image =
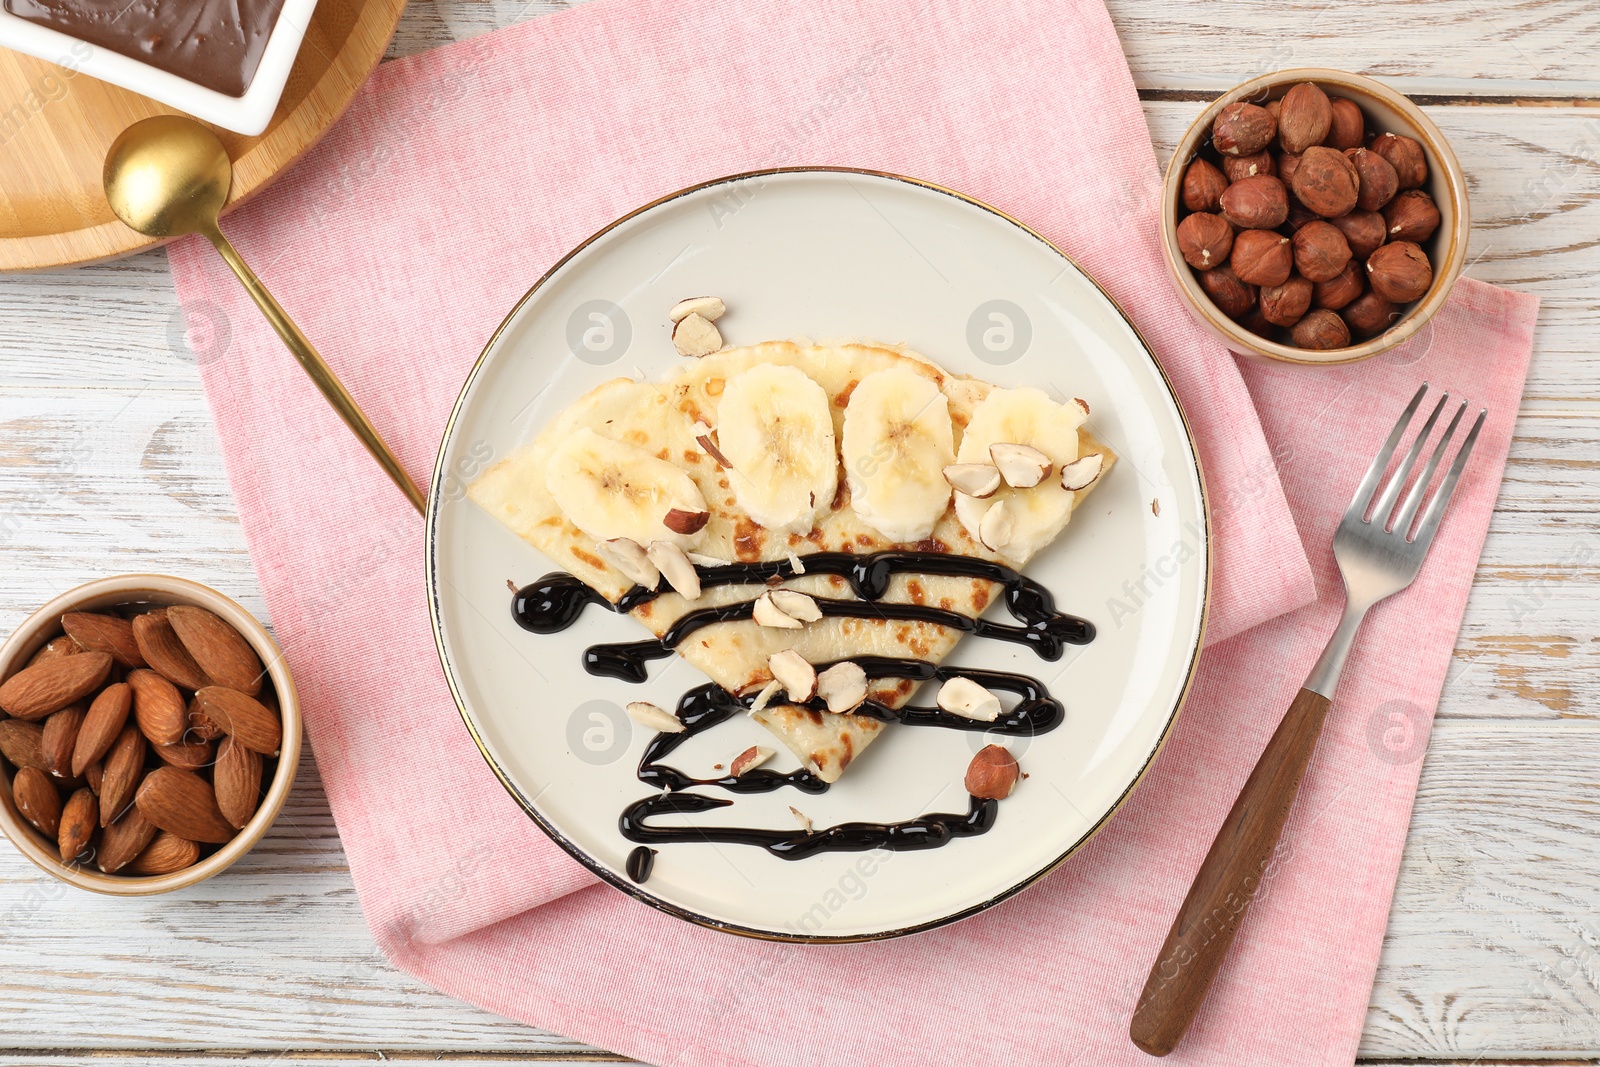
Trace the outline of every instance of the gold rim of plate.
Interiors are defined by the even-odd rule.
[[[425,525],[425,562],[430,622],[440,663],[458,712],[482,758],[517,804],[557,845],[604,882],[665,913],[706,928],[763,941],[806,944],[846,944],[885,940],[942,927],[989,909],[1045,878],[1089,843],[1114,816],[1143,781],[1171,735],[1193,685],[1207,625],[1211,601],[1213,553],[1206,480],[1193,432],[1169,377],[1157,361],[1147,340],[1122,308],[1087,271],[1051,241],[1009,214],[972,196],[931,181],[873,169],[824,166],[794,166],[746,171],[694,184],[644,204],[594,232],[550,267],[520,298],[496,328],[467,375],[443,430],[430,484]],[[1191,647],[1183,684],[1153,749],[1128,786],[1098,821],[1068,849],[1027,878],[961,910],[933,920],[869,934],[847,935],[788,934],[748,927],[706,916],[650,893],[596,861],[538,812],[490,753],[471,718],[444,644],[437,597],[438,510],[445,478],[445,458],[461,409],[480,371],[515,317],[568,262],[614,229],[647,212],[682,197],[732,182],[785,174],[844,174],[889,179],[943,194],[997,216],[1049,248],[1086,278],[1130,328],[1159,376],[1178,413],[1199,488],[1205,547],[1205,575],[1200,622]]]

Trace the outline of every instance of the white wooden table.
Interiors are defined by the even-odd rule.
[[[1162,157],[1209,97],[1255,73],[1288,66],[1330,66],[1386,76],[1425,105],[1453,143],[1469,177],[1475,223],[1467,274],[1543,297],[1533,368],[1501,494],[1432,738],[1361,1050],[1362,1062],[1508,1063],[1535,1059],[1600,1064],[1600,479],[1600,144],[1600,6],[1589,0],[1381,2],[1110,0]],[[0,845],[0,1061],[7,1063],[193,1064],[200,1060],[476,1059],[584,1063],[618,1058],[495,1016],[424,988],[387,965],[368,938],[316,772],[307,758],[294,796],[270,836],[230,873],[184,893],[139,903],[69,892]],[[161,252],[75,271],[0,280],[0,631],[56,593],[97,575],[146,570],[185,574],[227,591],[265,615]],[[563,6],[551,0],[415,0],[390,51],[408,54]]]

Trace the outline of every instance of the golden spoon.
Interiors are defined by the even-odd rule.
[[[122,221],[137,232],[160,239],[199,232],[208,238],[329,403],[420,513],[425,511],[425,499],[357,404],[313,346],[257,278],[219,228],[218,219],[232,181],[232,167],[225,149],[215,135],[196,121],[178,116],[157,116],[141,120],[123,131],[109,149],[103,173],[104,189],[111,208]]]

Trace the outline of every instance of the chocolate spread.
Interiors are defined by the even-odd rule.
[[[229,96],[242,96],[253,78],[284,0],[131,0],[3,0],[9,13],[150,65]]]

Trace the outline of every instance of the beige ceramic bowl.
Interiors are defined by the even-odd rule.
[[[0,827],[19,850],[39,867],[77,887],[111,895],[144,896],[192,886],[224,870],[250,850],[277,817],[291,789],[299,759],[301,740],[301,719],[293,679],[275,642],[257,620],[230,598],[198,583],[170,576],[143,574],[105,578],[82,585],[55,598],[24,621],[0,649],[0,682],[22,668],[37,649],[61,633],[60,615],[73,611],[96,611],[138,602],[153,605],[189,604],[208,609],[229,623],[250,643],[266,666],[280,706],[282,725],[282,745],[261,803],[253,818],[233,839],[189,868],[165,875],[141,876],[102,873],[94,867],[62,864],[56,847],[19,816],[12,797],[10,766],[2,761],[4,789],[0,789]]]
[[[1395,347],[1414,335],[1445,302],[1464,264],[1470,224],[1466,182],[1456,157],[1436,125],[1410,100],[1374,79],[1333,69],[1303,68],[1274,72],[1248,81],[1217,98],[1191,125],[1176,148],[1166,174],[1162,198],[1162,244],[1170,272],[1192,313],[1233,351],[1251,356],[1305,365],[1343,364],[1369,358]],[[1434,198],[1442,219],[1439,228],[1424,246],[1434,270],[1434,283],[1421,299],[1406,307],[1401,318],[1381,334],[1349,347],[1320,351],[1297,348],[1257,335],[1226,316],[1210,299],[1180,254],[1176,235],[1183,175],[1188,162],[1208,143],[1213,120],[1224,107],[1241,99],[1258,104],[1283,96],[1295,83],[1313,81],[1329,95],[1352,99],[1365,113],[1369,131],[1410,136],[1424,146],[1430,174],[1423,188]]]

